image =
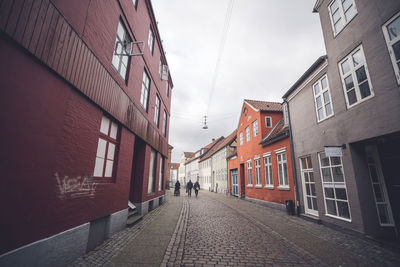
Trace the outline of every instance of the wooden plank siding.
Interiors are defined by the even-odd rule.
[[[120,122],[138,136],[165,156],[168,157],[168,145],[164,137],[160,135],[129,97],[78,34],[60,13],[50,0],[15,0],[13,1],[0,1],[0,30],[27,50],[44,64],[55,72]]]

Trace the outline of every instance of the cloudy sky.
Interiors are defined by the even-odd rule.
[[[169,143],[174,147],[172,161],[179,162],[181,153],[185,151],[193,152],[210,143],[212,138],[229,135],[237,126],[241,108],[244,99],[282,102],[282,96],[318,57],[326,53],[318,14],[312,13],[315,0],[205,0],[201,1],[185,0],[153,0],[152,2],[174,85],[172,96]],[[208,130],[201,129],[207,114]]]

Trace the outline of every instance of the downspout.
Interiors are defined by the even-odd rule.
[[[300,212],[299,211],[299,195],[297,181],[296,162],[295,160],[294,151],[293,141],[291,127],[290,113],[289,104],[286,100],[286,98],[284,98],[284,103],[286,103],[287,107],[289,131],[290,147],[291,153],[292,169],[292,173],[294,182],[295,194],[295,205],[296,209],[295,211],[297,216],[299,216]]]

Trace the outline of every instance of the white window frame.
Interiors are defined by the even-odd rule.
[[[370,99],[374,96],[374,91],[372,86],[364,51],[362,45],[361,45],[356,48],[338,63],[338,66],[341,77],[342,85],[344,92],[347,108],[350,108]],[[361,94],[356,74],[356,71],[362,68],[364,66],[370,93],[370,95],[363,98],[361,98]],[[357,101],[350,105],[349,103],[347,91],[345,82],[345,78],[347,78],[351,75],[353,82],[354,89],[355,91]],[[359,50],[364,58],[364,61],[359,63],[355,68],[354,66],[353,59],[353,55],[357,53]],[[342,64],[348,59],[350,68],[346,73],[343,73]]]
[[[326,73],[325,75],[320,78],[317,82],[313,84],[313,91],[315,108],[316,114],[317,122],[321,122],[333,116],[334,114],[331,95],[330,93],[328,77]],[[327,116],[326,107],[328,105],[330,105],[331,109],[331,114]],[[326,93],[327,91],[329,98],[329,102],[325,102],[324,93]],[[321,106],[319,109],[317,103],[317,98],[320,97],[321,101]],[[322,82],[325,78],[326,80],[326,88],[322,89]],[[319,118],[318,112],[321,108],[323,117]],[[316,93],[316,88],[319,87],[319,91],[320,92]]]
[[[243,145],[243,132],[240,132],[239,135],[239,144],[242,145]]]
[[[131,42],[131,40],[123,23],[121,20],[119,20],[116,35],[116,39],[113,54],[112,61],[112,65],[116,72],[125,80],[127,75],[129,63],[130,62],[129,57],[130,56],[124,55],[123,54],[123,43],[130,42]]]
[[[250,158],[248,161],[247,159],[247,187],[253,187],[252,170],[252,163]]]
[[[166,136],[167,124],[167,114],[166,110],[164,110],[163,117],[163,135]]]
[[[270,116],[266,116],[265,119],[265,124],[266,128],[272,128],[272,117]],[[269,124],[268,122],[269,119]]]
[[[250,140],[250,130],[249,126],[245,128],[246,140],[246,142],[249,142]]]
[[[152,53],[153,53],[154,47],[154,34],[152,29],[150,25],[149,32],[148,41],[148,45],[151,52]]]
[[[326,216],[346,221],[351,222],[351,215],[350,204],[349,202],[347,189],[345,175],[343,169],[343,164],[342,157],[337,157],[340,158],[340,164],[333,165],[331,164],[332,160],[330,159],[333,157],[328,157],[329,159],[329,166],[322,166],[322,163],[321,158],[322,154],[326,154],[324,152],[320,152],[318,155],[320,169],[320,173],[324,199],[325,215]],[[337,202],[347,202],[349,215],[349,218],[341,217],[337,215],[330,214],[328,212],[326,200],[330,200],[335,202],[335,205],[337,214],[338,214],[338,207]],[[332,169],[336,167],[337,168],[341,168],[341,170],[343,177],[343,182],[335,182],[334,179],[333,175],[333,171]],[[339,188],[343,189],[343,187],[346,191],[346,200],[344,200],[336,198],[336,195],[335,188]],[[324,181],[323,173],[323,169],[329,169],[332,180],[333,181],[329,182]],[[326,197],[325,188],[334,188],[334,198],[328,198]]]
[[[142,81],[142,86],[141,93],[140,102],[142,106],[146,111],[147,113],[148,101],[149,94],[150,88],[150,79],[145,69],[144,69]]]
[[[252,124],[253,137],[256,137],[258,134],[258,122],[256,119]]]
[[[264,167],[265,184],[265,188],[269,189],[273,189],[274,188],[273,177],[272,164],[272,160],[271,153],[268,153],[263,155]]]
[[[158,128],[159,125],[159,121],[160,107],[161,102],[159,97],[160,96],[156,95],[155,108],[154,118],[154,122]]]
[[[354,0],[348,0],[353,2],[352,3],[354,9],[354,13],[352,17],[348,18],[346,18],[345,13],[345,11],[343,7],[342,0],[332,0],[328,6],[328,10],[332,28],[334,35],[335,38],[350,22],[357,14],[358,12]],[[338,5],[338,10],[340,17],[341,21],[342,19],[343,24],[342,28],[336,32],[333,19],[333,15],[331,9],[331,7],[335,1]],[[349,10],[349,9],[350,8],[346,9]]]
[[[301,176],[303,193],[303,197],[305,213],[315,216],[319,217],[318,210],[318,199],[316,193],[316,186],[314,172],[312,164],[312,160],[311,155],[307,155],[309,156],[304,156],[299,158],[299,163]],[[310,199],[311,203],[311,208],[309,207],[308,198]],[[314,187],[315,196],[314,197],[313,190],[313,185]],[[310,193],[308,195],[307,189],[307,187]],[[312,182],[310,178],[310,177],[312,177]],[[315,198],[315,202],[314,204],[314,200]]]
[[[282,149],[275,151],[277,163],[278,177],[278,189],[289,189],[289,182],[288,171],[287,156],[286,149]],[[286,164],[286,173],[284,167]],[[285,159],[283,159],[283,156],[285,156]]]
[[[398,63],[396,62],[395,54],[393,49],[393,45],[399,42],[400,42],[400,34],[392,40],[390,40],[390,37],[388,31],[387,26],[393,22],[398,19],[400,19],[400,12],[397,13],[397,14],[393,16],[390,20],[385,23],[382,27],[389,53],[391,59],[395,74],[398,85],[400,85],[400,69],[398,64],[399,64],[400,64],[400,58]]]
[[[258,188],[262,188],[261,177],[261,169],[260,160],[260,156],[256,156],[254,157],[255,175],[255,187]]]

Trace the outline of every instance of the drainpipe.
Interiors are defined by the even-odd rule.
[[[288,116],[289,122],[288,120],[289,130],[290,147],[291,153],[292,169],[292,173],[294,182],[295,196],[295,205],[296,209],[295,211],[297,216],[299,216],[300,212],[299,211],[299,195],[297,183],[296,160],[295,162],[294,150],[292,134],[291,128],[291,124],[289,108],[289,104],[286,100],[286,98],[284,98],[284,103],[286,103],[287,107]]]

